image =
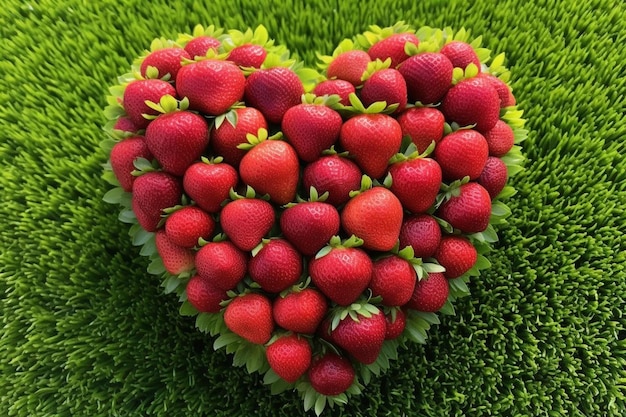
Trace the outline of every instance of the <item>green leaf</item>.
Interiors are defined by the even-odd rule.
[[[241,340],[240,337],[233,333],[228,332],[230,333],[225,333],[219,336],[214,342],[213,347],[216,351],[224,347],[238,342]]]
[[[455,315],[455,310],[453,305],[449,298],[444,305],[439,311],[441,313],[445,315]]]
[[[179,314],[183,316],[194,316],[198,314],[199,313],[197,309],[188,301],[184,301],[181,305],[179,309]]]
[[[122,197],[125,192],[121,187],[117,187],[108,191],[103,197],[103,201],[104,201],[111,204],[119,204],[121,201]]]

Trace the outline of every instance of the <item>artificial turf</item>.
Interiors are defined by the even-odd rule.
[[[437,1],[189,1],[7,1],[0,10],[0,219],[0,416],[305,416],[299,396],[291,391],[273,397],[258,376],[231,366],[232,357],[212,348],[212,338],[195,330],[193,319],[179,315],[177,298],[163,293],[158,279],[146,272],[147,261],[130,242],[127,225],[118,222],[117,209],[101,200],[108,187],[101,174],[107,155],[100,147],[107,90],[155,37],[175,38],[179,32],[190,32],[197,23],[240,29],[265,24],[271,36],[311,66],[317,50],[329,54],[341,39],[363,32],[371,23],[386,27],[401,19],[414,26],[463,27],[483,37],[483,44],[496,53],[505,52],[514,90],[530,131],[524,146],[526,169],[512,180],[519,193],[506,203],[513,209],[508,224],[499,227],[500,240],[488,255],[493,266],[470,284],[472,295],[457,302],[455,316],[442,316],[442,324],[431,329],[428,344],[403,351],[385,376],[373,380],[361,395],[328,415],[357,416],[484,416],[622,416],[626,407],[626,212],[626,128],[623,120],[626,108],[626,32],[624,3],[608,1]]]

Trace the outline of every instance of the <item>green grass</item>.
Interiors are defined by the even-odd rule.
[[[432,327],[428,344],[403,351],[386,376],[373,381],[349,406],[328,414],[348,416],[397,415],[416,416],[482,415],[620,416],[626,408],[626,212],[626,128],[623,119],[626,108],[626,28],[622,21],[626,8],[621,2],[474,1],[435,1],[317,2],[289,0],[191,2],[10,0],[0,8],[0,287],[0,416],[304,416],[298,394],[290,392],[272,397],[258,376],[231,367],[232,357],[212,349],[212,339],[194,329],[193,318],[179,316],[177,297],[163,295],[157,279],[146,272],[147,261],[130,242],[127,226],[117,221],[117,208],[101,201],[109,186],[100,178],[107,156],[100,148],[106,90],[154,38],[190,31],[198,23],[241,29],[264,24],[273,37],[311,65],[318,50],[329,54],[340,40],[366,30],[369,24],[387,26],[401,19],[414,26],[466,27],[495,53],[505,52],[519,106],[524,109],[530,136],[524,144],[527,169],[513,179],[519,193],[507,202],[514,214],[500,231],[501,241],[488,256],[494,266],[471,283],[472,296],[458,301],[456,317],[444,316],[441,325]]]

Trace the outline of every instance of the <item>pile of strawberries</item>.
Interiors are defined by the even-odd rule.
[[[453,313],[451,301],[467,293],[467,279],[489,264],[482,254],[497,238],[493,226],[509,214],[501,199],[515,192],[506,182],[522,160],[518,144],[526,136],[501,54],[487,66],[489,52],[465,32],[424,28],[416,31],[401,22],[389,28],[373,27],[352,39],[344,40],[330,56],[319,55],[318,71],[294,61],[285,48],[274,44],[263,27],[242,31],[197,27],[192,34],[180,35],[176,41],[158,38],[111,90],[106,112],[110,137],[104,144],[111,157],[104,177],[117,187],[107,193],[104,200],[124,206],[119,219],[132,224],[132,239],[152,261],[148,271],[164,276],[165,290],[180,295],[182,314],[197,316],[198,327],[218,337],[214,346],[235,354],[234,363],[262,373],[274,392],[294,388],[302,393],[305,405],[320,414],[326,404],[346,403],[348,394],[357,394],[372,375],[384,372],[404,341],[424,342],[427,328],[439,322],[434,312]]]

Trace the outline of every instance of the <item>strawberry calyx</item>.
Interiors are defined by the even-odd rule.
[[[366,108],[362,102],[359,98],[355,93],[350,93],[349,98],[350,106],[346,106],[341,110],[346,110],[350,114],[381,114],[379,113],[387,114],[391,114],[398,108],[398,104],[396,103],[389,105],[388,106],[386,101],[378,101],[371,104]]]
[[[466,176],[461,179],[456,180],[449,184],[442,183],[440,189],[442,192],[438,194],[435,201],[434,208],[438,208],[443,203],[453,197],[458,197],[460,194],[460,188],[461,186],[470,182],[469,176]]]
[[[262,196],[258,196],[254,188],[247,184],[244,196],[238,193],[231,187],[229,191],[229,195],[230,201],[241,199],[253,199],[257,198],[262,200],[269,201],[269,194],[265,194]],[[226,200],[223,204],[227,204],[228,200]]]
[[[201,237],[198,240],[198,246],[200,247],[204,246],[209,243],[213,242],[216,243],[226,241],[228,240],[226,234],[222,233],[218,233],[209,241],[208,241]]]
[[[335,307],[331,310],[329,315],[330,319],[330,332],[334,331],[342,320],[348,319],[348,317],[355,322],[360,322],[359,317],[369,318],[379,313],[380,309],[376,305],[372,304],[372,300],[368,299],[361,299],[346,307]]]
[[[459,83],[460,81],[473,78],[477,76],[480,72],[478,67],[473,63],[469,63],[465,69],[457,67],[453,68],[453,73],[452,84],[455,85]]]
[[[301,280],[295,284],[286,289],[279,293],[279,297],[284,298],[288,295],[292,293],[297,293],[301,292],[309,287],[311,283],[311,277],[307,276],[305,279]]]
[[[244,143],[237,145],[237,149],[250,150],[255,146],[267,140],[278,140],[282,139],[283,135],[280,131],[271,136],[269,136],[268,130],[264,128],[260,128],[256,135],[249,133],[246,136],[248,143]]]
[[[365,81],[371,77],[375,73],[381,70],[391,68],[391,58],[387,58],[387,59],[383,61],[379,59],[377,59],[368,63],[366,71],[362,74],[361,81]]]
[[[412,142],[408,145],[404,152],[398,153],[393,156],[389,161],[389,165],[393,164],[421,158],[425,158],[429,156],[434,150],[436,145],[436,141],[432,141],[430,145],[423,151],[425,152],[420,153],[416,145]]]
[[[245,104],[241,102],[238,102],[232,105],[228,111],[222,114],[215,117],[213,122],[215,129],[219,129],[224,122],[228,122],[234,129],[236,127],[238,119],[238,115],[236,110],[239,109],[245,108]]]
[[[315,255],[315,259],[319,259],[328,254],[331,250],[336,249],[342,249],[353,248],[358,247],[363,245],[363,240],[355,235],[351,235],[349,238],[342,240],[340,236],[336,235],[329,240],[328,245],[319,250],[317,254]]]
[[[218,28],[214,25],[210,25],[205,28],[202,24],[197,24],[194,28],[191,34],[179,34],[176,41],[177,44],[183,46],[183,47],[192,40],[198,37],[207,36],[215,38],[221,41],[223,41],[227,36],[222,28]]]
[[[364,192],[378,185],[374,183],[374,181],[368,176],[364,174],[361,179],[361,186],[359,190],[356,190],[350,191],[349,196],[352,198],[359,194]],[[389,186],[391,185],[390,183]]]
[[[332,109],[343,109],[346,107],[339,103],[341,99],[339,95],[335,94],[329,95],[317,96],[312,93],[306,93],[302,95],[302,104],[326,106]]]
[[[338,56],[343,53],[354,50],[359,50],[360,48],[355,43],[352,39],[346,38],[340,42],[331,55],[324,55],[316,51],[316,55],[319,61],[317,64],[317,66],[320,70],[325,71],[328,67],[334,60]]]
[[[356,36],[356,40],[359,45],[364,48],[367,49],[376,43],[395,34],[408,33],[415,33],[415,30],[413,29],[403,21],[399,21],[392,26],[382,28],[377,25],[370,25],[369,30],[357,35]]]
[[[131,172],[131,176],[132,175],[137,177],[146,173],[156,171],[160,168],[156,159],[149,161],[146,158],[140,157],[133,160],[133,164],[136,169]]]
[[[427,277],[429,273],[441,273],[445,272],[445,268],[439,264],[433,259],[426,262],[421,258],[416,258],[414,252],[413,246],[407,246],[400,250],[399,249],[399,244],[397,244],[391,252],[397,256],[409,262],[415,271],[417,275],[418,280],[421,280]]]
[[[317,189],[312,185],[309,190],[309,198],[305,199],[298,195],[296,197],[296,202],[287,203],[281,207],[286,208],[290,208],[296,206],[297,204],[311,202],[322,202],[326,201],[329,195],[328,190],[320,195]]]
[[[186,111],[189,107],[189,101],[187,96],[180,100],[178,100],[171,95],[168,94],[161,97],[159,103],[156,103],[146,99],[145,104],[152,109],[160,113],[159,115],[142,114],[143,117],[149,120],[153,120],[157,118],[160,114],[164,114],[173,113],[177,111]]]
[[[342,157],[349,157],[349,153],[346,151],[341,152],[337,152],[334,145],[331,146],[331,147],[322,151],[322,155],[328,156],[329,155],[336,155]]]

